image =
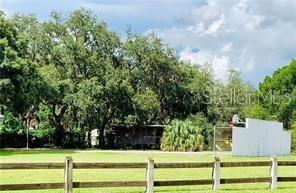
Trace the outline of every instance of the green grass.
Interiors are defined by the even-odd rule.
[[[146,162],[148,157],[152,157],[157,162],[191,162],[212,161],[213,157],[210,153],[166,153],[151,151],[144,152],[140,151],[125,152],[119,151],[91,151],[69,150],[2,150],[0,153],[0,162],[63,162],[66,156],[72,156],[75,162]],[[212,191],[210,186],[191,186],[169,187],[156,187],[154,192],[165,193],[186,193],[190,192],[207,193],[221,193],[219,192],[228,193],[296,193],[296,183],[279,183],[279,190],[268,190],[268,183],[254,183],[252,184],[241,184],[223,185],[220,191]],[[116,181],[145,180],[145,169],[82,169],[80,170],[74,170],[74,181]],[[63,182],[63,170],[0,170],[0,184],[27,183],[32,183]],[[211,178],[211,169],[157,169],[155,175],[155,180],[207,179]],[[267,177],[269,172],[269,167],[257,167],[253,168],[223,168],[221,172],[221,178],[258,177]],[[74,193],[143,193],[146,188],[122,188],[102,188],[74,189]],[[270,157],[233,157],[228,153],[224,153],[220,155],[221,161],[236,161],[259,160],[270,160]],[[279,167],[279,176],[296,176],[296,167]],[[64,190],[39,190],[33,191],[6,191],[13,193],[62,193]],[[279,157],[279,160],[296,160],[296,154],[284,157]]]

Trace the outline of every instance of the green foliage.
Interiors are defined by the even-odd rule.
[[[31,106],[38,103],[42,97],[45,92],[45,88],[46,86],[41,78],[36,71],[36,67],[33,62],[22,55],[23,48],[20,37],[14,24],[11,20],[7,20],[4,15],[0,14],[0,82],[0,104],[7,107],[14,115],[24,114]]]
[[[272,117],[269,111],[261,105],[260,104],[256,104],[252,106],[249,106],[245,107],[243,112],[244,112],[245,117],[251,118],[255,118],[264,120],[268,120],[272,118]]]
[[[38,122],[38,129],[30,131],[30,133],[33,137],[34,138],[42,139],[45,138],[49,139],[52,138],[55,131],[55,129],[50,120],[51,112],[49,107],[44,105],[41,105],[39,110],[37,114]]]
[[[161,141],[161,149],[168,151],[201,151],[206,149],[208,145],[206,142],[208,137],[212,131],[211,126],[208,121],[206,117],[202,114],[198,114],[183,120],[174,119],[166,128]]]
[[[160,108],[160,102],[159,102],[157,94],[148,88],[147,90],[142,93],[138,93],[133,96],[133,102],[135,106],[135,111],[140,123],[148,124],[152,122],[159,116]]]
[[[246,117],[243,110],[251,105],[252,100],[251,102],[250,98],[254,92],[254,89],[248,84],[243,81],[240,76],[240,72],[234,70],[230,70],[228,75],[228,79],[226,83],[216,82],[212,91],[212,95],[210,92],[211,99],[213,99],[211,105],[209,109],[211,115],[214,122],[220,122],[218,121],[228,122],[234,114],[239,114],[241,118]]]
[[[10,135],[12,134],[16,135],[23,134],[25,130],[23,129],[25,129],[21,122],[21,119],[17,117],[14,116],[13,113],[9,112],[10,111],[5,111],[3,121],[4,122],[0,123],[0,133],[1,135],[10,134]]]
[[[271,77],[267,76],[262,83],[259,84],[259,90],[256,92],[255,97],[258,98],[258,103],[254,105],[245,112],[255,118],[271,119],[281,121],[283,122],[286,129],[291,129],[293,121],[296,119],[296,60],[292,59],[292,61],[286,66],[277,70]]]
[[[7,58],[1,67],[0,79],[1,91],[1,104],[8,106],[15,114],[23,117],[28,114],[32,118],[39,117],[39,128],[31,134],[36,138],[53,137],[57,146],[62,146],[71,141],[75,128],[79,128],[82,135],[97,127],[100,131],[100,146],[104,145],[104,131],[115,124],[165,124],[176,118],[184,118],[193,113],[208,112],[207,98],[203,94],[203,90],[210,86],[211,77],[207,70],[200,67],[178,61],[172,50],[159,38],[153,33],[146,35],[128,32],[126,40],[121,41],[118,35],[108,29],[106,23],[99,21],[92,11],[84,9],[79,9],[73,12],[67,17],[63,17],[59,12],[52,12],[50,20],[39,22],[35,17],[30,15],[26,16],[18,15],[8,18],[1,15],[1,24],[4,29],[0,41],[4,48],[6,55],[2,52],[1,59]],[[19,108],[15,107],[20,103]]]

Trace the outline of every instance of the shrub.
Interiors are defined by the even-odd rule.
[[[37,147],[44,146],[48,147],[53,146],[53,139],[55,131],[55,127],[52,124],[50,120],[51,113],[51,109],[48,106],[44,105],[40,105],[38,112],[37,111],[38,127],[35,129],[30,129],[30,139],[32,144],[33,144]]]
[[[23,134],[25,130],[24,126],[21,123],[21,119],[13,115],[14,114],[9,111],[7,111],[4,113],[4,117],[3,120],[0,124],[0,134],[3,135],[9,134],[18,135]]]
[[[185,120],[180,120],[176,119],[171,122],[165,129],[163,136],[161,140],[161,149],[168,151],[202,151],[208,147],[208,136],[210,133],[211,127],[206,117],[202,114],[198,114],[194,116],[191,116]]]

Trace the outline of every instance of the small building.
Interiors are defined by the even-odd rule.
[[[116,144],[116,146],[123,147],[132,146],[130,147],[147,148],[157,148],[160,146],[160,142],[165,126],[163,125],[155,125],[131,126],[117,125],[119,126],[114,126],[112,129],[114,137],[114,144]]]
[[[111,129],[107,131],[105,136],[106,142],[107,147],[112,148],[129,148],[127,147],[136,148],[143,148],[147,149],[151,148],[156,149],[160,147],[160,142],[165,126],[163,125],[138,125],[132,126],[118,125],[114,125]],[[90,139],[91,146],[95,147],[95,146],[99,145],[99,129],[92,129],[90,135]],[[86,134],[85,142],[87,140],[88,134]]]
[[[290,154],[291,148],[291,132],[283,130],[283,123],[279,122],[271,121],[260,120],[247,118],[245,127],[233,127],[232,136],[232,154],[235,156],[269,156],[286,155]]]

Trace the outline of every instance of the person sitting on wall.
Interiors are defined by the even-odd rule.
[[[232,121],[229,122],[229,126],[234,127],[232,126],[239,127],[245,127],[245,122],[242,122],[239,117],[238,114],[234,114],[232,118]]]

